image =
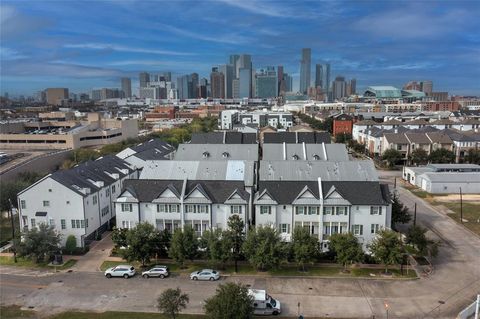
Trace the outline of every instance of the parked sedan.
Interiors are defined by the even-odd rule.
[[[208,280],[212,281],[217,280],[220,278],[220,273],[217,271],[210,269],[204,269],[202,270],[196,271],[191,273],[190,275],[190,279],[193,280]]]
[[[118,265],[110,268],[105,271],[105,275],[107,278],[116,277],[122,277],[126,279],[127,279],[134,276],[136,272],[134,267],[130,265]]]
[[[159,265],[155,266],[149,270],[142,272],[142,277],[146,278],[155,277],[164,278],[169,276],[169,270],[167,266],[157,266]]]

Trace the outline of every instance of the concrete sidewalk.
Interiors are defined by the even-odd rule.
[[[71,267],[73,271],[86,272],[93,272],[100,271],[100,267],[104,260],[108,260],[114,245],[111,236],[111,232],[104,232],[102,240],[93,242],[90,246],[90,250],[86,254],[82,256],[74,256],[78,260],[75,266]]]

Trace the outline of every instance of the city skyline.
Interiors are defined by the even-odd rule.
[[[1,93],[30,95],[47,87],[68,87],[73,92],[90,92],[93,88],[120,87],[120,77],[132,77],[132,94],[137,93],[139,72],[157,73],[170,70],[175,78],[180,75],[198,73],[200,78],[208,78],[212,67],[228,63],[230,54],[250,54],[255,69],[281,65],[294,79],[294,91],[299,89],[301,48],[312,48],[311,66],[329,62],[332,68],[331,81],[337,76],[356,78],[359,88],[371,85],[394,85],[399,87],[411,80],[433,80],[437,91],[448,91],[453,94],[478,95],[480,89],[477,81],[480,68],[480,38],[476,32],[480,26],[475,17],[480,13],[480,6],[474,2],[456,2],[401,4],[397,2],[376,3],[326,2],[237,2],[225,1],[208,1],[206,6],[196,7],[187,1],[171,3],[126,1],[118,2],[63,2],[3,1],[1,7]],[[375,14],[367,13],[375,6]]]

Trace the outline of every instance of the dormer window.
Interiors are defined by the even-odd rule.
[[[298,160],[299,158],[300,157],[296,154],[295,153],[292,157],[293,160]]]
[[[210,156],[209,152],[205,151],[205,153],[204,151],[202,155],[203,157],[204,158],[208,158]]]
[[[223,152],[222,155],[223,158],[228,158],[229,157],[229,153],[227,152]]]

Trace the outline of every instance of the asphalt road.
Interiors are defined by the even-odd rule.
[[[193,282],[186,277],[175,277],[164,279],[145,279],[138,277],[130,279],[106,279],[101,272],[82,272],[62,273],[40,277],[9,273],[0,267],[1,278],[1,304],[19,304],[47,313],[63,311],[69,309],[100,311],[112,310],[131,311],[156,311],[155,305],[157,296],[165,289],[179,287],[191,297],[186,313],[201,313],[204,300],[213,294],[219,283],[230,281],[237,281],[255,288],[267,289],[272,296],[281,301],[283,314],[293,316],[298,314],[298,303],[300,303],[300,311],[305,317],[366,318],[386,318],[385,304],[388,304],[389,318],[454,318],[461,308],[472,302],[474,297],[480,290],[480,239],[469,232],[407,191],[399,188],[400,199],[410,208],[417,202],[417,222],[432,230],[428,234],[441,240],[440,254],[434,262],[435,269],[431,277],[415,280],[401,281],[358,279],[262,278],[249,276],[223,278],[217,282]],[[386,180],[391,182],[391,178],[387,175]]]

